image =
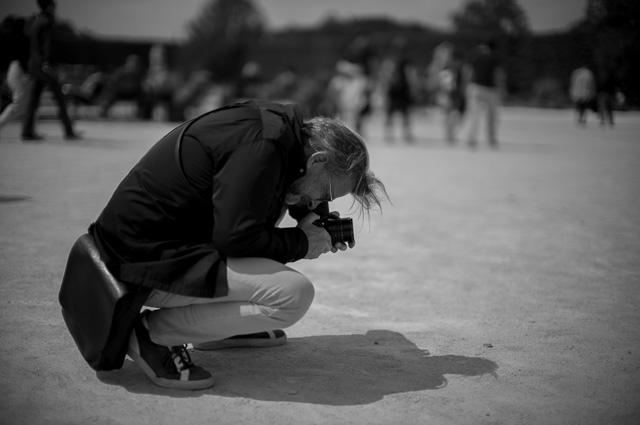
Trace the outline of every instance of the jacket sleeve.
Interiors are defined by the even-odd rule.
[[[212,240],[218,251],[227,257],[264,257],[283,263],[295,261],[304,257],[308,250],[308,241],[303,231],[297,228],[277,228],[267,223],[270,208],[277,203],[276,200],[280,195],[279,181],[283,166],[281,156],[275,144],[269,140],[262,140],[257,142],[245,144],[222,156],[221,161],[217,163],[213,179],[213,188],[212,197],[214,220]]]

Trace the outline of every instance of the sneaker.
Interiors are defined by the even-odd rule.
[[[227,338],[222,340],[212,341],[197,344],[193,343],[193,347],[198,350],[205,350],[203,351],[216,350],[226,348],[249,347],[271,347],[284,345],[287,340],[287,336],[283,330],[278,329],[271,331],[263,332],[252,334],[239,335]]]
[[[37,141],[41,141],[45,138],[42,136],[34,133],[32,134],[22,134],[21,139],[22,141],[33,142]]]
[[[65,135],[65,140],[70,141],[76,141],[81,140],[83,139],[82,134],[83,133],[74,132],[76,133],[69,133]]]
[[[161,387],[173,389],[190,390],[206,389],[214,385],[213,377],[209,372],[200,367],[194,365],[185,346],[179,346],[169,347],[156,344],[151,341],[149,333],[142,320],[146,312],[140,315],[136,321],[130,339],[127,353],[154,383]]]

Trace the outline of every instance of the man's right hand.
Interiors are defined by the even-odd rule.
[[[298,223],[297,227],[303,230],[308,240],[308,251],[304,258],[307,259],[314,259],[327,252],[331,252],[331,238],[328,232],[323,228],[315,225],[312,223],[320,218],[316,213],[310,213]]]

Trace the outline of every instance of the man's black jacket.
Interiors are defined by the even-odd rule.
[[[254,100],[235,104],[207,113],[175,129],[153,146],[123,180],[91,229],[99,247],[110,259],[107,263],[109,269],[119,280],[182,295],[205,297],[225,296],[228,290],[225,261],[226,257],[262,257],[285,263],[304,258],[308,249],[308,241],[303,231],[297,228],[277,228],[276,224],[283,213],[286,187],[307,172],[301,131],[302,115],[299,106]],[[177,138],[184,131],[180,149],[176,150]]]

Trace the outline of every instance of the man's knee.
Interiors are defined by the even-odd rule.
[[[311,281],[305,276],[299,273],[291,275],[284,286],[285,290],[279,300],[278,312],[277,314],[292,324],[301,319],[307,312],[311,305],[315,295],[315,290]]]
[[[315,293],[315,289],[311,281],[307,277],[303,275],[298,273],[296,279],[292,283],[293,288],[291,293],[293,302],[292,304],[298,309],[303,309],[305,313],[310,306],[313,300]]]

